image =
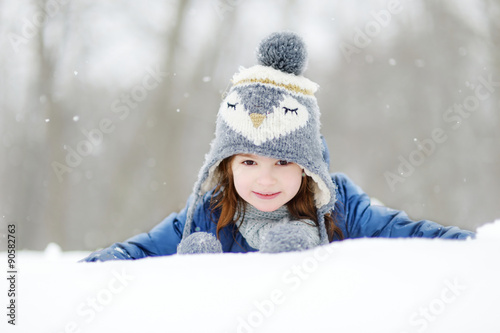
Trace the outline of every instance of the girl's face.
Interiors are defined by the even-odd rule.
[[[231,165],[234,181],[235,188],[240,197],[260,211],[269,212],[274,211],[288,202],[298,193],[302,180],[302,171],[301,167],[294,163],[267,157],[250,154],[237,154],[232,160]]]

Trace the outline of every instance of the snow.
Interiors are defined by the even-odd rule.
[[[489,223],[485,224],[478,228],[477,233],[477,237],[475,238],[482,240],[500,240],[500,221],[496,221],[495,223]]]
[[[275,254],[217,254],[159,257],[133,261],[116,261],[100,263],[76,263],[88,252],[63,252],[56,244],[50,244],[44,252],[18,251],[17,256],[17,326],[7,325],[4,313],[0,327],[7,326],[7,332],[93,332],[349,332],[391,332],[400,333],[423,332],[500,332],[500,323],[497,318],[500,311],[500,220],[480,227],[476,240],[459,241],[423,239],[367,239],[347,240],[303,252]],[[7,288],[5,277],[0,284],[4,298]],[[2,252],[0,258],[8,257]]]

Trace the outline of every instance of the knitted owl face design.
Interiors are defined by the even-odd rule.
[[[318,213],[318,220],[320,227],[320,235],[323,243],[328,243],[323,215],[333,210],[335,202],[335,188],[328,171],[328,166],[323,157],[323,149],[320,131],[320,114],[315,95],[318,85],[301,75],[305,67],[307,54],[301,38],[294,33],[275,33],[262,41],[258,49],[258,59],[260,64],[249,68],[243,68],[232,77],[233,85],[222,102],[217,117],[215,137],[198,176],[198,180],[194,187],[195,200],[188,212],[184,236],[189,235],[191,231],[190,225],[195,206],[203,194],[217,185],[218,173],[218,166],[222,160],[236,154],[254,154],[297,163],[314,181],[314,198]]]
[[[247,87],[236,87],[226,98],[219,111],[220,116],[227,126],[232,130],[240,134],[252,143],[258,146],[268,141],[276,139],[281,136],[285,136],[297,130],[306,126],[310,116],[306,105],[302,104],[297,97],[295,98],[290,94],[275,88],[258,85],[254,85]]]

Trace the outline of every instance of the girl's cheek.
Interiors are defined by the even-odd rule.
[[[302,176],[302,171],[300,168],[296,168],[290,167],[292,168],[287,168],[285,172],[281,173],[284,175],[285,175],[290,178],[294,179],[295,178],[299,178],[299,180]]]

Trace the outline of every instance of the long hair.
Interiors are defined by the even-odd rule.
[[[219,231],[223,228],[234,223],[242,217],[244,218],[245,210],[244,202],[235,189],[231,165],[234,155],[223,160],[219,165],[219,180],[210,204],[212,211],[212,220],[216,210],[220,209],[221,213],[217,224],[216,233],[218,239],[219,237]],[[312,185],[314,181],[308,176],[304,176],[298,193],[286,204],[291,216],[296,219],[307,219],[313,221],[319,227],[316,207],[314,203],[314,195]],[[340,239],[344,238],[343,232],[337,225],[331,213],[325,214],[325,224],[329,242],[335,238]]]

